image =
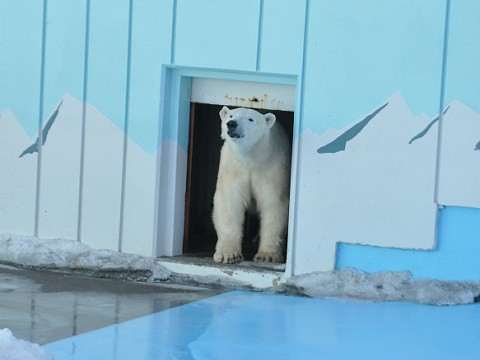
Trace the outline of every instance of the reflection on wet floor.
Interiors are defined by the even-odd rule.
[[[75,275],[19,269],[0,265],[0,328],[9,328],[17,338],[43,344],[122,322],[198,300],[221,293],[221,291],[188,286],[135,283],[124,281],[93,278]]]

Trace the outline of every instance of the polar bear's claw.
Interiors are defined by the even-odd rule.
[[[255,256],[253,260],[256,262],[284,262],[284,258],[282,254],[280,253],[272,253],[258,252]]]
[[[243,260],[244,259],[242,254],[238,252],[226,253],[222,253],[216,252],[214,255],[214,261],[218,263],[235,263]]]

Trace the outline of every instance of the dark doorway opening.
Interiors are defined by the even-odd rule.
[[[213,257],[217,238],[212,218],[213,202],[220,159],[220,151],[224,141],[220,138],[221,128],[219,113],[223,105],[218,105],[195,103],[191,103],[190,114],[190,127],[186,189],[183,254],[198,257]],[[244,235],[242,250],[245,260],[252,260],[258,249],[258,243],[253,242],[259,231],[259,220],[256,216],[247,213],[244,225]],[[294,116],[294,112],[263,109],[254,109],[262,113],[270,112],[275,114],[277,120],[284,128],[292,145]]]

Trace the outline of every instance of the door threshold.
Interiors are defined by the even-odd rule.
[[[272,263],[245,261],[233,264],[226,264],[216,263],[211,256],[185,255],[170,257],[161,257],[157,259],[157,262],[174,273],[190,278],[197,283],[203,283],[207,285],[211,283],[218,284],[220,281],[224,286],[241,287],[257,289],[264,289],[276,286],[282,282],[286,266],[284,263]]]

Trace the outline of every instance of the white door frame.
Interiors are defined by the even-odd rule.
[[[190,113],[190,104],[192,100],[204,99],[210,103],[284,110],[294,112],[294,123],[292,153],[289,223],[286,267],[285,276],[291,274],[295,235],[297,167],[298,141],[300,129],[299,113],[300,98],[297,77],[269,75],[254,73],[219,72],[205,70],[164,66],[162,73],[162,82],[160,120],[161,127],[159,137],[161,152],[157,159],[155,207],[156,215],[153,255],[157,257],[181,255],[183,243],[185,200]],[[256,98],[263,101],[263,105],[260,101],[250,101],[245,89],[245,82],[268,83],[256,89],[263,89],[269,85],[267,94],[275,96],[265,96],[265,91]],[[230,87],[226,98],[221,90],[210,91],[204,96],[199,91],[199,82],[202,86],[207,85],[223,84]],[[240,81],[239,92],[231,89],[232,81]],[[192,99],[192,79],[199,79],[195,85],[195,90]],[[211,90],[219,87],[206,86]],[[242,104],[240,98],[244,98],[246,103]],[[281,85],[291,85],[286,87]],[[292,94],[295,99],[291,99]]]

